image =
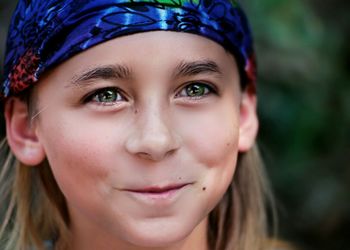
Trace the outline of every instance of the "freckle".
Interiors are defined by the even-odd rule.
[[[228,146],[230,146],[230,143],[225,144]]]
[[[136,108],[134,111],[134,114],[137,114],[138,112],[138,110]]]
[[[183,177],[178,177],[179,180],[183,179],[181,178]]]
[[[203,187],[202,190],[205,191],[206,189],[206,187]]]

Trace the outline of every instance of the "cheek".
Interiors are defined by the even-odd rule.
[[[43,143],[46,155],[58,184],[61,188],[62,192],[69,196],[73,196],[83,190],[86,190],[90,188],[91,192],[104,192],[102,181],[106,179],[109,171],[109,166],[106,155],[112,147],[108,145],[108,138],[93,126],[87,124],[83,126],[73,118],[61,118],[57,115],[57,119],[45,119],[41,127],[41,139]],[[100,185],[98,189],[91,188]]]
[[[239,121],[239,112],[236,106],[224,104],[223,107],[210,109],[206,109],[206,112],[198,112],[192,117],[191,122],[186,123],[182,128],[184,132],[184,144],[190,157],[197,167],[194,171],[199,175],[199,192],[204,195],[203,206],[207,208],[207,212],[211,211],[221,199],[231,182],[234,174],[238,153]]]
[[[237,148],[238,142],[239,123],[238,118],[238,111],[232,106],[225,105],[222,109],[210,109],[205,112],[199,112],[192,116],[191,121],[183,124],[182,126],[184,137],[183,135],[184,144],[196,159],[207,167],[218,167],[234,157],[238,152]]]

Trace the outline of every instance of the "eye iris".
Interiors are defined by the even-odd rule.
[[[192,97],[196,96],[200,96],[205,94],[205,87],[201,85],[195,84],[191,85],[186,88],[187,95]]]
[[[101,102],[112,102],[116,101],[117,97],[117,93],[116,95],[115,91],[111,90],[105,90],[107,91],[103,91],[103,92],[98,94],[98,100]]]

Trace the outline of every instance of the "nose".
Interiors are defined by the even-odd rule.
[[[126,141],[125,147],[128,152],[141,158],[155,161],[159,161],[172,154],[179,148],[180,142],[179,137],[172,128],[172,124],[167,118],[163,111],[159,108],[154,108],[137,112],[135,122]]]

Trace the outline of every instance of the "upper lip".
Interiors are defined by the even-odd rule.
[[[132,189],[134,188],[128,189],[124,189],[125,191],[143,193],[161,193],[176,189],[179,189],[191,183],[182,183],[180,184],[172,184],[161,187],[159,186],[153,186],[138,188]]]

